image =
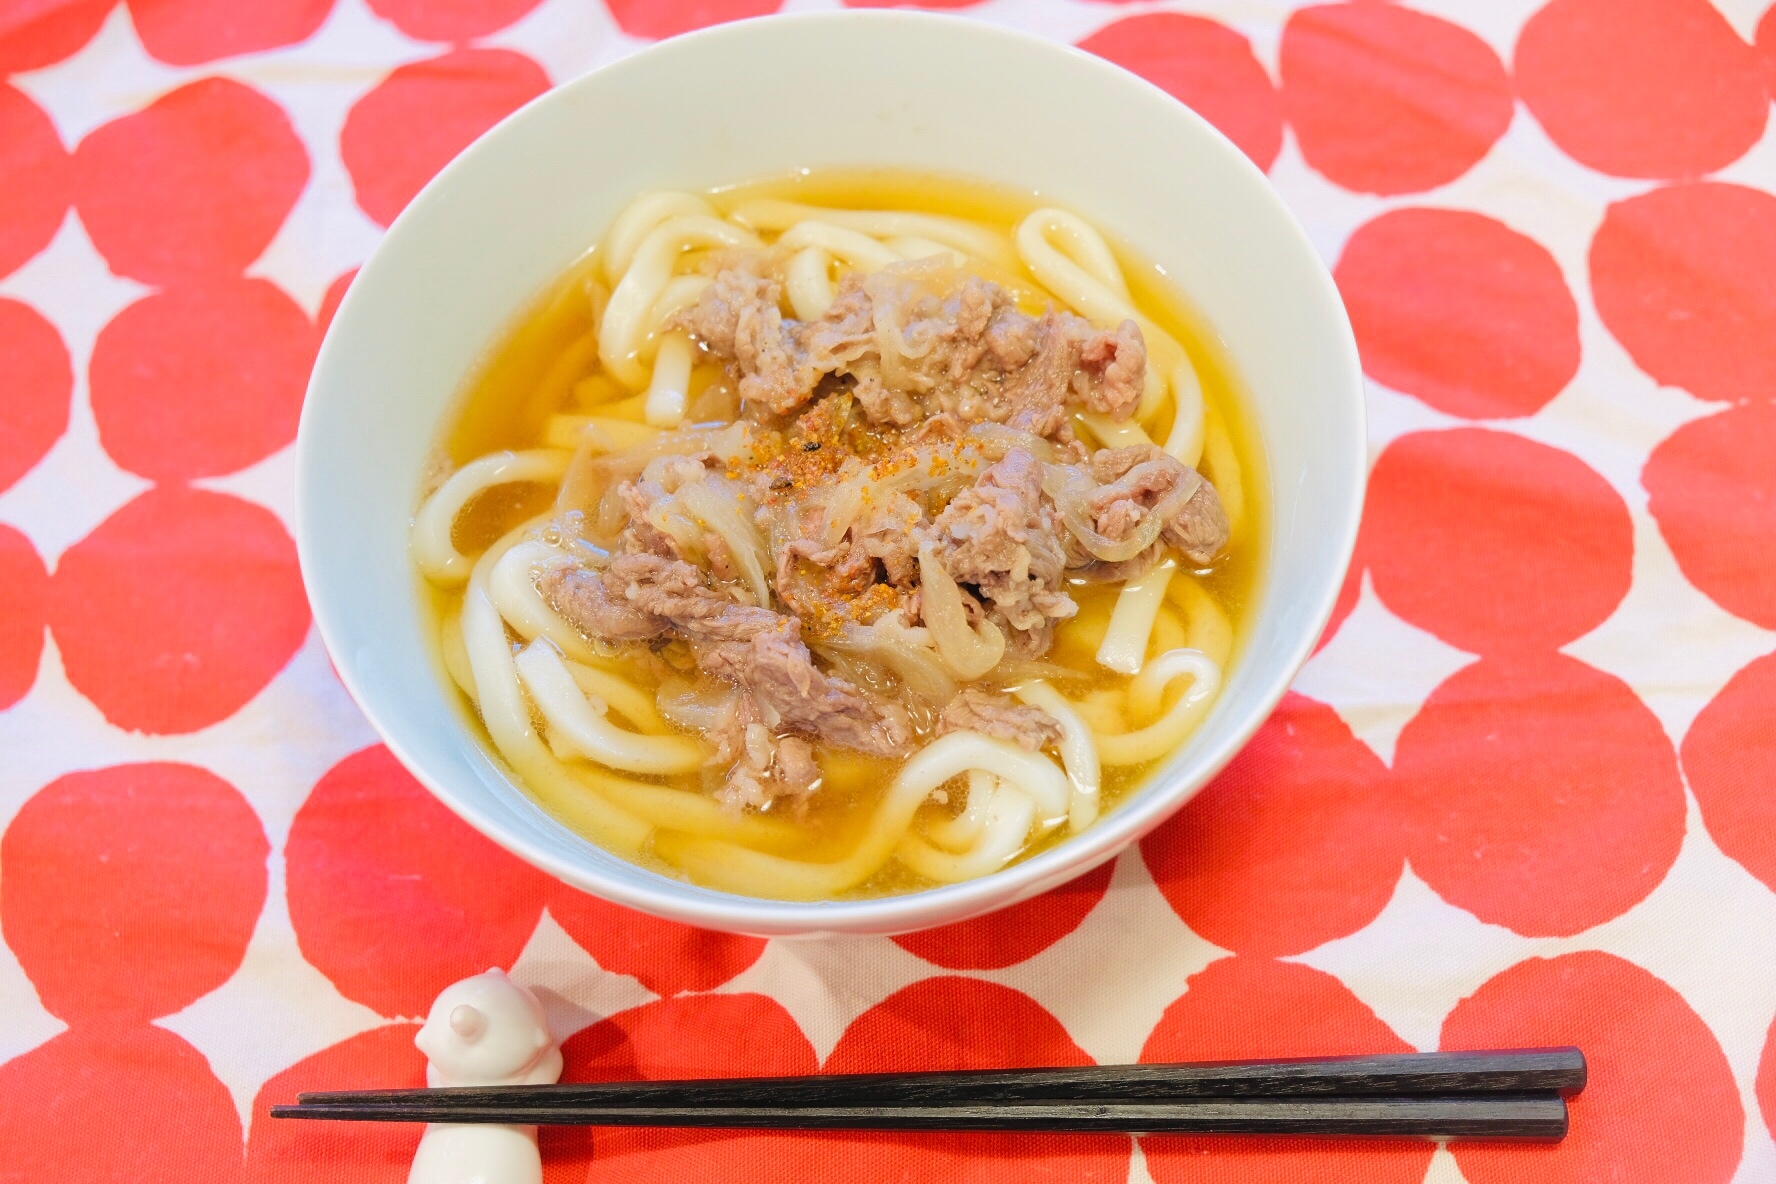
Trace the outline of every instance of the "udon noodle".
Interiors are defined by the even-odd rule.
[[[1092,825],[1201,723],[1225,678],[1258,554],[1255,458],[1227,372],[1156,269],[1130,265],[1083,217],[978,187],[882,175],[815,178],[711,193],[659,192],[638,196],[494,353],[465,400],[413,522],[412,556],[430,591],[443,669],[518,782],[561,821],[605,848],[715,889],[801,901],[901,890],[983,876]]]

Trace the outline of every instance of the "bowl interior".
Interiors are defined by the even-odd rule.
[[[402,215],[352,285],[322,349],[309,389],[298,444],[297,542],[316,619],[343,680],[397,756],[449,806],[504,846],[578,886],[628,905],[702,925],[753,933],[894,932],[953,921],[1040,891],[1101,862],[1164,818],[1232,756],[1280,696],[1326,620],[1353,544],[1365,470],[1361,390],[1353,340],[1333,285],[1302,233],[1257,169],[1205,122],[1136,77],[1064,47],[957,18],[888,12],[783,17],[723,26],[657,46],[553,91],[502,123],[443,172]],[[675,883],[604,853],[555,823],[506,780],[458,721],[420,628],[406,536],[426,454],[468,370],[518,309],[599,235],[627,199],[646,188],[702,188],[810,168],[888,166],[968,175],[1038,193],[1078,211],[1168,271],[1223,342],[1249,392],[1270,470],[1270,551],[1249,644],[1203,728],[1148,786],[1085,834],[992,877],[907,896],[815,905],[752,900]]]

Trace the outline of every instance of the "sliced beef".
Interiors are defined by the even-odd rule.
[[[916,394],[957,387],[979,372],[1006,372],[1026,362],[1029,352],[1019,352],[1014,343],[1031,319],[1019,312],[1009,294],[997,285],[975,276],[962,277],[946,264],[935,260],[890,268],[855,281],[869,296],[879,349],[876,356],[886,381],[896,388]],[[989,340],[1012,344],[1002,354],[991,349]]]
[[[1063,541],[1068,558],[1067,574],[1072,579],[1080,579],[1093,583],[1120,583],[1139,578],[1152,570],[1165,556],[1165,543],[1157,541],[1131,559],[1117,562],[1098,560],[1076,542],[1069,534]]]
[[[780,783],[790,788],[791,792],[806,793],[821,777],[821,772],[816,762],[812,748],[806,741],[793,736],[778,739],[773,768]]]
[[[917,532],[925,522],[924,512],[913,499],[902,493],[891,493],[868,506],[850,528],[848,536],[859,549],[881,563],[887,582],[898,587],[909,587],[918,580],[917,551]]]
[[[735,370],[741,400],[784,416],[806,404],[829,376],[849,379],[858,404],[871,423],[908,428],[935,414],[952,414],[965,422],[996,421],[1049,437],[1062,431],[1074,405],[1123,419],[1138,403],[1146,368],[1146,349],[1138,325],[1127,320],[1111,332],[1100,331],[1072,313],[1052,311],[1037,319],[1020,312],[1005,289],[934,259],[892,266],[871,275],[848,274],[839,282],[833,303],[821,318],[804,323],[781,315],[781,285],[751,268],[725,269],[677,322]]]
[[[1143,392],[1147,361],[1144,340],[1137,325],[1131,320],[1124,320],[1114,332],[1099,332],[1086,339],[1081,346],[1081,380],[1076,381],[1076,388],[1088,409],[1118,419],[1124,419],[1133,414]]]
[[[703,480],[711,466],[720,463],[712,453],[660,456],[648,463],[637,478],[618,484],[616,491],[618,501],[629,521],[617,538],[617,549],[625,552],[654,554],[679,559],[689,559],[677,539],[655,527],[648,518],[651,508],[687,484]]]
[[[738,373],[738,391],[743,404],[761,404],[779,415],[789,414],[809,401],[823,377],[841,371],[846,363],[865,353],[872,334],[868,298],[859,290],[842,291],[822,319],[806,323],[784,318],[781,313],[782,287],[777,281],[748,270],[733,268],[720,271],[695,305],[675,320],[716,356],[732,361]]]
[[[973,586],[994,615],[1012,632],[1009,639],[1020,653],[1043,652],[1054,621],[1072,617],[1078,609],[1064,589],[1066,559],[1057,534],[1062,529],[1041,492],[1042,467],[1028,451],[1015,448],[981,474],[975,485],[959,493],[921,536],[933,544],[935,557],[958,584]]]
[[[1192,562],[1203,566],[1213,561],[1228,541],[1229,525],[1214,487],[1156,445],[1147,444],[1099,451],[1091,458],[1092,476],[1101,484],[1089,503],[1099,532],[1112,539],[1124,539],[1184,481],[1197,481],[1196,490],[1164,526],[1160,538],[1182,550]]]
[[[818,784],[821,775],[808,742],[800,737],[777,734],[763,723],[761,709],[750,695],[735,689],[719,719],[705,730],[715,750],[707,766],[721,779],[716,798],[734,810],[767,808],[781,797],[801,802]]]
[[[1138,329],[1131,320],[1112,333],[1093,330],[1089,323],[1072,314],[1050,311],[1035,323],[1027,338],[1035,348],[1025,364],[1007,371],[1001,384],[987,395],[988,409],[963,416],[973,420],[990,419],[1044,437],[1054,436],[1068,421],[1071,407],[1076,404],[1124,419],[1135,409],[1145,368],[1145,350]]]
[[[708,558],[711,572],[717,579],[732,582],[741,578],[741,572],[735,561],[731,547],[723,536],[712,531],[704,531],[702,538],[702,546]]]
[[[775,561],[773,588],[785,605],[809,626],[828,617],[835,603],[850,601],[864,594],[877,578],[876,559],[856,546],[848,534],[831,546],[826,545],[828,505],[818,493],[796,497],[793,493],[767,503],[759,518],[765,523]]]
[[[692,642],[723,642],[743,640],[757,631],[780,628],[787,619],[769,609],[739,604],[707,585],[700,570],[689,563],[649,553],[617,554],[602,576],[607,589],[637,611],[665,622],[668,628]]]
[[[1213,562],[1220,554],[1230,538],[1230,525],[1217,490],[1212,484],[1205,480],[1180,513],[1170,519],[1160,538],[1179,548],[1194,563],[1205,566]]]
[[[703,293],[698,303],[677,317],[677,325],[697,338],[712,352],[724,358],[734,358],[737,353],[737,341],[743,320],[751,324],[763,314],[765,308],[776,309],[782,289],[769,279],[739,266],[720,270]]]
[[[617,538],[617,549],[627,553],[649,553],[676,558],[684,558],[675,539],[653,526],[647,517],[649,508],[657,501],[666,496],[665,491],[652,483],[644,480],[622,482],[617,488],[617,498],[628,515],[628,522]]]
[[[918,583],[916,530],[927,521],[922,508],[911,497],[892,491],[870,500],[834,546],[824,545],[827,504],[818,497],[783,504],[768,510],[776,559],[774,589],[787,607],[803,619],[812,636],[820,636],[843,620],[864,624],[903,602],[905,592]]]
[[[941,412],[926,418],[913,432],[903,439],[907,445],[914,446],[942,441],[949,442],[960,440],[964,433],[964,426],[955,414],[948,412]]]
[[[1041,709],[1017,702],[1004,695],[969,688],[960,691],[941,713],[938,724],[939,734],[958,731],[971,731],[1014,742],[1033,753],[1046,745],[1059,742],[1062,736],[1061,728],[1051,715]]]
[[[783,798],[801,801],[818,785],[821,775],[810,745],[796,736],[776,736],[763,723],[753,722],[745,728],[737,755],[716,795],[723,804],[737,810],[748,808],[763,809]]]
[[[790,609],[806,620],[830,614],[835,603],[853,601],[865,594],[877,580],[876,558],[848,536],[838,544],[828,548],[811,539],[797,538],[784,543],[778,552],[774,585],[777,594]]]
[[[768,632],[753,632],[747,640],[700,646],[692,641],[700,666],[712,675],[734,681],[754,696],[766,717],[766,724],[815,735],[828,742],[875,755],[903,755],[914,736],[911,721],[902,707],[865,691],[846,680],[818,671],[800,635],[797,619],[779,616],[780,625]]]
[[[641,640],[671,634],[687,640],[701,670],[735,684],[752,696],[766,725],[809,733],[832,743],[883,756],[903,752],[912,738],[912,727],[904,709],[817,669],[800,635],[800,620],[763,608],[739,604],[707,585],[696,566],[650,553],[618,554],[604,573],[562,568],[544,594],[564,617],[590,635],[613,640]],[[619,635],[603,630],[606,624],[625,629]]]
[[[589,636],[615,642],[647,641],[664,635],[670,627],[668,622],[636,607],[608,585],[600,573],[584,568],[563,565],[546,569],[538,576],[537,589],[547,603],[565,619]]]

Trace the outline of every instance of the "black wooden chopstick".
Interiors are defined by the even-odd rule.
[[[1577,1048],[1545,1049],[1186,1064],[675,1081],[639,1081],[530,1086],[313,1092],[300,1095],[298,1105],[272,1107],[274,1117],[363,1121],[804,1129],[1167,1132],[1557,1139],[1566,1133],[1566,1096],[1584,1088],[1585,1059]]]
[[[1576,1047],[1526,1050],[1422,1053],[1351,1057],[1183,1064],[1141,1064],[1022,1070],[935,1072],[673,1081],[641,1081],[429,1090],[383,1090],[303,1093],[301,1104],[396,1105],[447,1098],[453,1106],[695,1107],[920,1106],[1031,1101],[1096,1101],[1119,1102],[1195,1098],[1340,1096],[1367,1097],[1501,1093],[1576,1093],[1586,1080],[1585,1058]]]
[[[1451,1097],[1382,1097],[1202,1098],[1160,1102],[1043,1102],[926,1106],[799,1106],[604,1107],[573,1105],[456,1106],[445,1100],[415,1101],[398,1106],[308,1102],[272,1108],[273,1117],[367,1121],[761,1129],[1244,1134],[1541,1140],[1560,1140],[1567,1131],[1567,1104],[1561,1095],[1548,1093],[1532,1095],[1479,1094]]]

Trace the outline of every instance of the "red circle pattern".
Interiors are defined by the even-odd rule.
[[[541,0],[368,0],[371,10],[410,37],[423,41],[462,42],[493,33],[515,22],[537,7]]]
[[[1647,971],[1610,954],[1588,950],[1551,959],[1532,958],[1502,972],[1458,1004],[1444,1021],[1440,1043],[1446,1050],[1573,1045],[1584,1049],[1589,1069],[1587,1088],[1570,1101],[1571,1133],[1562,1143],[1538,1146],[1455,1142],[1452,1149],[1468,1184],[1564,1184],[1608,1180],[1629,1184],[1662,1184],[1678,1180],[1700,1184],[1723,1184],[1733,1176],[1741,1155],[1745,1117],[1731,1069],[1714,1035],[1674,989]],[[1680,1113],[1666,1104],[1674,1096],[1685,1099]]]
[[[698,929],[661,918],[645,915],[574,890],[564,884],[552,884],[547,905],[551,916],[605,971],[634,977],[652,992],[664,996],[715,989],[758,961],[767,943],[762,939]]]
[[[1762,56],[1766,75],[1767,86],[1773,98],[1776,98],[1776,4],[1766,11],[1756,27],[1755,44]]]
[[[1601,319],[1642,370],[1662,384],[1680,387],[1701,399],[1738,402],[1776,400],[1776,196],[1738,185],[1707,182],[1656,189],[1611,205],[1591,244],[1589,258],[1593,296]]]
[[[1765,655],[1738,672],[1696,718],[1682,741],[1682,763],[1710,834],[1717,846],[1772,890],[1776,892],[1776,795],[1769,791],[1776,782],[1776,655]]]
[[[794,1019],[769,997],[750,993],[665,999],[615,1015],[575,1034],[563,1044],[564,1082],[808,1075],[819,1069],[816,1054]],[[737,1132],[712,1140],[703,1132],[656,1129],[555,1129],[542,1132],[546,1184],[678,1184],[686,1180],[743,1179],[765,1162],[779,1179],[820,1179],[824,1159],[821,1140],[789,1134]]]
[[[258,694],[285,665],[308,633],[309,615],[292,542],[281,521],[267,509],[227,495],[175,486],[151,489],[123,507],[62,555],[53,578],[50,620],[69,681],[118,728],[154,733],[191,732],[225,720]]]
[[[1471,32],[1425,13],[1389,4],[1356,2],[1305,7],[1296,11],[1284,26],[1279,55],[1284,107],[1307,163],[1337,185],[1359,192],[1388,195],[1419,192],[1452,182],[1482,159],[1511,123],[1514,102],[1505,68],[1488,46]]]
[[[234,1103],[201,1052],[170,1032],[149,1025],[118,1031],[68,1031],[0,1066],[0,1147],[6,1148],[6,1170],[14,1179],[75,1184],[113,1184],[125,1180],[142,1184],[236,1184],[242,1173],[242,1131]]]
[[[273,1075],[261,1087],[254,1102],[246,1150],[246,1180],[254,1184],[285,1184],[299,1180],[324,1180],[331,1184],[404,1184],[422,1131],[406,1124],[363,1124],[352,1128],[334,1123],[277,1121],[270,1118],[269,1106],[295,1103],[300,1092],[319,1090],[414,1088],[424,1086],[426,1062],[413,1043],[419,1025],[404,1023],[372,1028],[326,1048]]]
[[[607,0],[607,6],[620,28],[631,36],[652,39],[663,39],[700,28],[731,21],[769,15],[781,8],[783,0]],[[933,7],[954,7],[948,0],[939,0]]]
[[[737,1134],[713,1141],[698,1132],[601,1130],[544,1132],[548,1181],[621,1181],[639,1183],[744,1177],[752,1165],[767,1161],[781,1178],[829,1178],[865,1182],[941,1179],[969,1184],[1013,1184],[1018,1181],[1122,1181],[1128,1167],[1128,1143],[1121,1138],[978,1135],[893,1136]],[[870,1008],[848,1027],[823,1068],[832,1073],[1089,1064],[1089,1059],[1054,1018],[1020,992],[980,980],[942,977],[923,980]],[[709,995],[663,1000],[612,1017],[575,1035],[563,1045],[567,1081],[775,1075],[814,1072],[814,1054],[797,1024],[778,1004],[761,995]]]
[[[1376,594],[1395,614],[1460,649],[1478,654],[1536,651],[1562,646],[1595,628],[1608,618],[1629,591],[1633,551],[1632,524],[1622,499],[1602,477],[1568,453],[1503,432],[1467,428],[1405,435],[1390,444],[1372,468],[1363,530],[1365,555]]]
[[[1229,138],[1262,169],[1268,170],[1280,151],[1282,140],[1281,98],[1244,37],[1221,24],[1200,17],[1164,12],[1129,17],[1112,23],[1079,42],[1079,48],[1098,55],[1147,79],[1195,110]]]
[[[116,0],[9,0],[0,19],[0,75],[39,69],[53,64],[79,51],[95,34],[115,5]]]
[[[1665,877],[1684,839],[1685,797],[1674,751],[1656,717],[1626,683],[1561,654],[1551,652],[1484,659],[1457,672],[1434,691],[1398,737],[1393,774],[1394,788],[1415,814],[1410,859],[1413,869],[1448,901],[1488,921],[1527,935],[1572,935],[1611,919],[1641,900]]]
[[[54,326],[27,304],[0,298],[0,374],[5,374],[6,394],[0,401],[0,491],[4,491],[29,471],[65,432],[69,421],[73,376],[69,355]]]
[[[1334,273],[1357,336],[1367,375],[1451,415],[1480,419],[1529,416],[1551,401],[1577,373],[1580,359],[1578,309],[1551,254],[1538,243],[1491,218],[1467,211],[1407,208],[1388,212],[1361,226],[1347,242]]]
[[[0,277],[11,273],[49,244],[62,222],[73,196],[72,164],[48,115],[17,89],[0,84]]]
[[[1514,70],[1519,95],[1550,137],[1570,157],[1601,172],[1624,177],[1672,179],[1698,176],[1721,168],[1743,155],[1763,134],[1769,105],[1757,56],[1709,0],[1551,0],[1527,20],[1516,44]]]
[[[139,764],[69,774],[49,784],[26,802],[0,839],[0,928],[46,1009],[72,1024],[134,1024],[172,1013],[221,985],[238,968],[266,897],[268,844],[257,816],[233,786],[205,770],[178,764]]]
[[[388,226],[425,183],[467,145],[509,113],[549,88],[549,79],[540,66],[518,52],[492,49],[461,49],[431,59],[398,67],[351,108],[340,136],[340,154],[353,182],[358,205],[377,223]]]
[[[1217,961],[1189,979],[1181,996],[1166,1010],[1141,1051],[1142,1062],[1159,1062],[1351,1055],[1412,1051],[1373,1012],[1334,977],[1308,967],[1242,955]],[[1367,1184],[1416,1184],[1424,1178],[1433,1148],[1404,1142],[1376,1143],[1348,1140],[1236,1138],[1199,1139],[1182,1136],[1146,1136],[1140,1141],[1154,1184],[1324,1184],[1361,1179]]]
[[[1776,1135],[1776,1022],[1773,1023],[1766,1039],[1758,1070],[1755,1086],[1756,1095],[1766,1128]]]
[[[902,989],[863,1013],[848,1027],[823,1067],[829,1073],[897,1072],[917,1069],[952,1070],[1086,1065],[1093,1062],[1056,1019],[1027,996],[1011,988],[972,978],[932,977]],[[966,1184],[1120,1184],[1128,1175],[1130,1142],[1121,1136],[978,1134],[834,1135],[828,1155],[838,1167],[832,1176],[858,1184],[895,1184],[907,1180],[938,1180]]]
[[[1685,424],[1652,451],[1641,477],[1649,496],[1649,507],[1687,580],[1727,611],[1767,629],[1776,629],[1776,551],[1769,543],[1776,533],[1776,433],[1776,404],[1742,406]]]
[[[1171,820],[1142,842],[1142,853],[1159,888],[1175,912],[1196,933],[1221,948],[1267,956],[1297,954],[1363,928],[1381,912],[1399,879],[1407,843],[1401,819],[1387,786],[1388,770],[1328,706],[1292,692],[1227,768]]]
[[[1112,861],[1056,889],[994,913],[960,923],[898,936],[893,940],[904,949],[936,965],[955,970],[983,970],[1004,968],[1033,958],[1076,930],[1104,897],[1115,869]]]
[[[133,26],[147,53],[163,63],[180,66],[191,66],[225,58],[265,51],[302,42],[314,34],[332,11],[334,0],[257,0],[244,5],[234,0],[127,0]]]
[[[228,278],[184,284],[147,297],[123,310],[99,333],[89,370],[93,412],[105,450],[119,466],[154,480],[175,481],[231,473],[263,459],[293,441],[307,379],[319,338],[305,312],[273,283],[262,279]]]
[[[280,105],[232,79],[206,78],[168,92],[142,110],[107,123],[87,136],[75,152],[75,200],[83,223],[94,244],[114,272],[152,285],[238,272],[256,260],[272,240],[308,181],[309,164],[306,150]]]
[[[377,745],[345,758],[317,783],[293,821],[285,849],[286,890],[291,918],[303,956],[328,977],[342,994],[388,1017],[424,1016],[434,996],[452,982],[493,967],[509,968],[533,934],[549,880],[469,827],[415,781],[385,748]]]
[[[49,577],[27,535],[0,524],[0,711],[10,706],[25,696],[35,679],[42,651],[48,611]]]

